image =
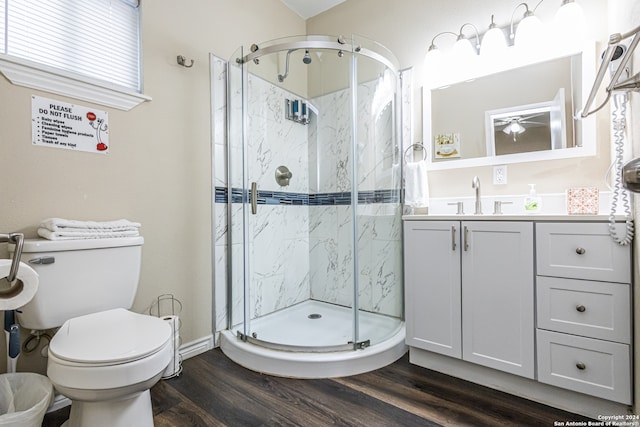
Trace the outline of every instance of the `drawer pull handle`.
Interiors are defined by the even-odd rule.
[[[579,247],[576,249],[576,253],[580,255],[582,255],[586,253],[586,250],[583,248]]]
[[[586,365],[584,363],[580,362],[576,364],[577,369],[581,370],[585,370],[586,369]]]
[[[583,305],[578,305],[577,307],[576,305],[576,310],[581,313],[586,311],[586,307]]]

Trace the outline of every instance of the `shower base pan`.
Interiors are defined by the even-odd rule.
[[[329,346],[336,342],[347,342],[350,335],[353,321],[351,309],[315,301],[307,301],[256,320],[252,321],[252,331],[257,333],[258,339],[279,343],[285,346],[290,345],[293,349],[273,349],[240,340],[234,331],[228,330],[222,331],[220,337],[220,346],[225,355],[238,364],[252,370],[278,376],[296,378],[326,378],[347,376],[372,371],[394,362],[406,353],[404,322],[390,317],[364,312],[360,313],[360,335],[374,343],[364,349],[344,351],[314,352],[312,348]],[[295,347],[303,348],[309,346],[307,350],[295,351]],[[383,336],[388,338],[382,341]]]

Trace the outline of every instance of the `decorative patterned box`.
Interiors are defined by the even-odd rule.
[[[597,215],[599,211],[599,191],[597,187],[588,187],[584,188],[570,188],[566,190],[567,212],[570,215],[590,214]]]

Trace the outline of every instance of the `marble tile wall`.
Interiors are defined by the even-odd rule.
[[[284,99],[294,96],[257,77],[248,76],[250,124],[248,178],[258,183],[260,203],[257,216],[251,216],[249,223],[250,240],[247,254],[253,257],[249,312],[252,319],[310,298],[350,306],[353,300],[353,207],[341,201],[341,192],[351,191],[351,140],[349,91],[336,92],[310,101],[319,113],[307,126],[284,119]],[[357,205],[359,302],[362,309],[397,316],[402,316],[401,224],[397,191],[387,191],[397,185],[400,175],[399,154],[403,150],[392,148],[390,126],[394,119],[392,108],[383,108],[389,97],[380,99],[380,83],[373,82],[359,87],[358,140],[364,142],[358,148],[358,181],[361,190],[369,191]],[[226,146],[225,122],[227,114],[239,114],[239,106],[226,104],[225,61],[212,56],[212,115],[214,146],[214,182],[216,189],[214,208],[215,248],[215,313],[216,331],[226,329],[229,315],[227,306],[228,256],[227,172],[226,151],[235,149]],[[240,323],[244,304],[241,263],[235,263],[233,274],[232,324]],[[290,186],[282,188],[275,183],[274,172],[278,165],[286,165],[294,173]],[[232,256],[241,259],[244,250],[240,242],[241,221],[234,221]],[[230,206],[234,216],[241,219],[246,205],[234,203]],[[290,198],[281,201],[274,192],[293,193]],[[410,105],[410,97],[401,102],[406,110]],[[403,133],[409,128],[403,119]],[[232,183],[242,178],[232,175]]]

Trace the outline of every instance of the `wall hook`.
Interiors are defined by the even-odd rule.
[[[186,59],[184,56],[180,55],[178,55],[177,58],[177,63],[182,66],[186,68],[190,68],[194,65],[194,61],[195,60],[191,59],[189,65],[186,64]]]

